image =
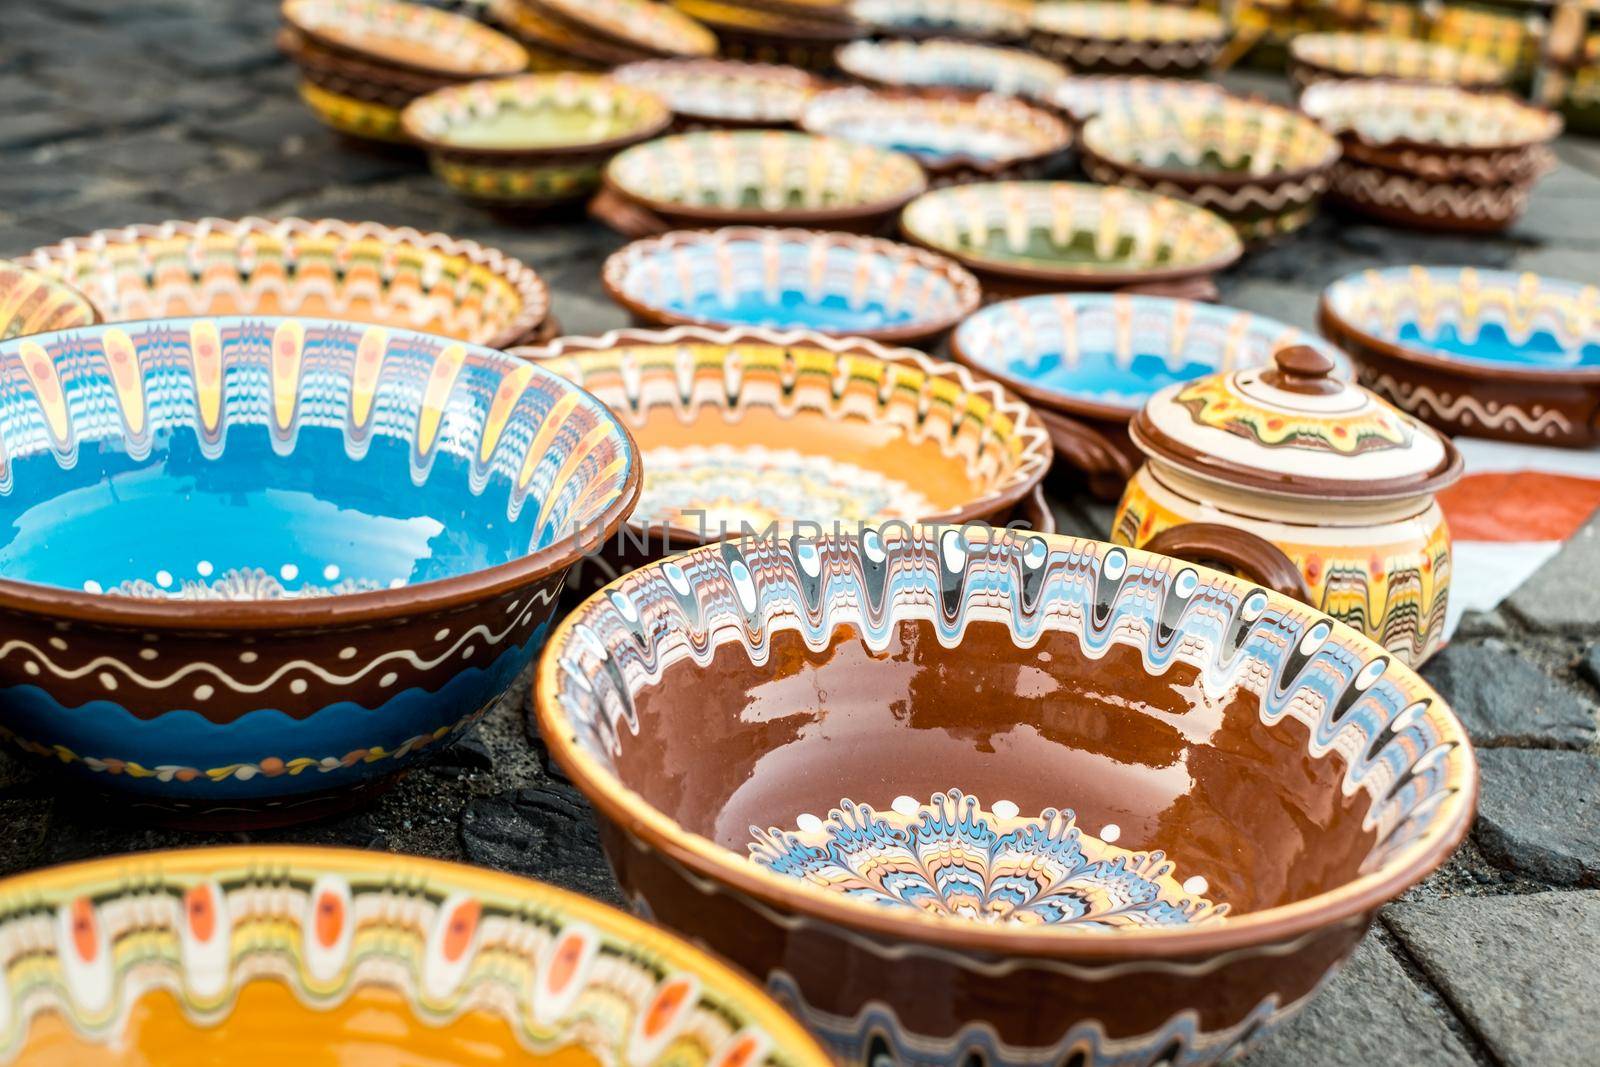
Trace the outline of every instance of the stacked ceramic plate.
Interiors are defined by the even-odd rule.
[[[1549,144],[1561,133],[1560,117],[1504,94],[1468,91],[1452,86],[1399,84],[1371,80],[1320,82],[1309,87],[1301,99],[1301,108],[1342,141],[1343,156],[1332,172],[1331,198],[1391,223],[1460,230],[1499,230],[1511,224],[1524,210],[1533,185],[1555,165]]]
[[[768,3],[757,0],[671,0],[675,8],[713,30],[724,57],[794,66],[806,70],[830,72],[834,69],[833,54],[837,47],[863,35],[864,28],[849,12],[842,0],[780,0]]]
[[[1029,40],[1034,50],[1081,71],[1186,75],[1200,74],[1212,65],[1228,37],[1227,24],[1214,13],[1167,4],[1100,2],[1049,2],[1035,8]]]
[[[529,54],[515,41],[470,18],[399,0],[287,0],[282,9],[285,24],[278,37],[279,46],[299,68],[301,96],[323,122],[346,134],[379,141],[404,142],[399,112],[418,96],[462,82],[517,73],[527,67]]]
[[[488,0],[492,19],[528,49],[532,67],[542,70],[604,70],[621,64],[655,58],[704,58],[716,53],[716,40],[709,30],[672,8],[649,0]]]
[[[1507,82],[1509,72],[1497,62],[1485,56],[1459,51],[1444,45],[1380,34],[1323,33],[1300,35],[1290,43],[1289,81],[1298,92],[1318,81],[1346,79],[1375,79],[1455,85],[1470,89],[1499,88]]]

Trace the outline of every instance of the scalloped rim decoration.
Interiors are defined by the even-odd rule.
[[[33,334],[92,325],[100,321],[99,312],[90,300],[76,288],[49,272],[25,267],[16,262],[0,261],[0,342]]]
[[[711,59],[677,59],[634,62],[614,69],[610,76],[618,82],[649,92],[662,99],[675,114],[695,121],[788,124],[797,122],[806,102],[818,92],[818,80],[804,70],[775,64]]]
[[[1503,152],[1548,143],[1560,135],[1563,123],[1558,114],[1525,103],[1510,94],[1469,91],[1455,86],[1390,82],[1375,80],[1325,81],[1306,88],[1299,106],[1331,133],[1352,136],[1371,146],[1422,146],[1470,152]]]
[[[648,0],[516,0],[537,7],[585,32],[614,40],[626,46],[669,57],[706,58],[716,54],[717,42],[715,35],[703,25],[669,5]]]
[[[1485,55],[1463,52],[1442,44],[1381,34],[1345,33],[1310,33],[1297,35],[1289,43],[1291,62],[1306,69],[1294,73],[1304,85],[1308,76],[1345,79],[1370,78],[1452,84],[1481,89],[1503,86],[1509,75],[1502,65]]]
[[[1095,75],[1071,74],[1040,98],[1041,102],[1060,110],[1077,123],[1083,124],[1108,107],[1164,107],[1175,104],[1217,100],[1230,95],[1221,86],[1210,82],[1143,75]]]
[[[657,96],[597,74],[561,72],[479,81],[443,89],[417,99],[404,110],[401,121],[408,136],[432,152],[470,157],[534,159],[610,151],[641,142],[665,130],[673,118],[667,107]],[[534,111],[545,105],[567,109],[588,108],[594,115],[608,120],[605,129],[587,137],[558,140],[543,137],[524,143],[482,143],[462,139],[461,132],[484,118],[512,109]]]
[[[394,0],[283,0],[282,16],[289,25],[325,47],[361,55],[380,63],[451,78],[482,78],[514,74],[528,66],[529,56],[518,42],[472,19],[425,5]],[[393,41],[411,47],[396,50]]]
[[[887,86],[938,89],[965,92],[991,92],[1037,98],[1045,96],[1068,76],[1066,69],[1056,62],[1023,49],[944,39],[912,40],[858,40],[839,49],[835,58],[842,71],[858,80]]]

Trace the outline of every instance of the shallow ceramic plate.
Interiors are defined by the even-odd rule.
[[[1211,66],[1229,33],[1226,21],[1209,11],[1174,4],[1105,2],[1094,0],[1039,3],[1034,10],[1029,41],[1034,50],[1082,71],[1128,71],[1193,73]]]
[[[99,314],[87,298],[74,287],[47,273],[0,261],[0,342],[33,334],[91,325],[99,321]]]
[[[420,4],[388,0],[285,0],[281,15],[290,26],[322,46],[420,72],[464,79],[512,75],[528,66],[528,55],[518,43],[474,20]]]
[[[992,92],[1008,95],[1043,96],[1068,76],[1060,65],[1024,50],[957,41],[937,40],[921,41],[902,40],[853,42],[837,52],[837,62],[845,73],[858,80],[882,87],[907,87],[977,93]]]
[[[1204,102],[1220,99],[1228,95],[1222,87],[1213,83],[1187,79],[1113,75],[1081,75],[1073,74],[1038,97],[1039,101],[1060,110],[1075,123],[1081,125],[1108,108],[1160,108],[1176,104]]]
[[[918,39],[943,36],[987,40],[1020,40],[1027,29],[1032,0],[852,0],[849,9],[851,14],[880,36]]]
[[[682,231],[629,244],[607,259],[600,275],[609,295],[643,323],[661,325],[696,323],[718,326],[757,326],[869,338],[882,342],[926,344],[942,337],[954,324],[977,308],[982,296],[976,278],[948,258],[891,241],[851,234],[759,228],[729,228],[710,232]]]
[[[1340,33],[1299,34],[1290,42],[1291,78],[1300,89],[1318,80],[1349,78],[1379,78],[1406,81],[1452,84],[1473,88],[1489,88],[1504,85],[1509,75],[1503,66],[1488,56],[1460,51],[1441,44],[1380,34]]]
[[[0,1061],[18,1067],[127,1063],[293,1064],[320,1067],[360,1063],[486,1065],[508,1062],[593,1067],[615,1063],[685,1067],[829,1067],[830,1062],[802,1029],[747,979],[667,932],[576,894],[498,872],[381,852],[259,845],[138,854],[25,873],[0,882]]]
[[[543,280],[529,267],[497,250],[441,234],[338,220],[208,219],[103,230],[37,249],[20,259],[33,268],[66,281],[87,293],[106,322],[194,315],[309,315],[399,326],[499,348],[522,342],[538,331],[549,313],[549,292]]]
[[[1327,81],[1308,88],[1300,102],[1301,108],[1334,134],[1349,134],[1371,145],[1437,148],[1463,152],[1507,151],[1547,143],[1561,134],[1561,118],[1551,111],[1529,105],[1508,94],[1468,91],[1455,86],[1399,83],[1377,80]]]
[[[525,6],[531,6],[584,34],[600,37],[627,47],[666,57],[704,58],[715,54],[717,47],[715,35],[707,28],[669,5],[651,0],[517,0]]]
[[[612,71],[614,80],[657,95],[682,120],[710,125],[743,126],[779,126],[796,124],[806,102],[816,93],[818,83],[812,75],[789,66],[721,60],[660,60],[627,64]]]

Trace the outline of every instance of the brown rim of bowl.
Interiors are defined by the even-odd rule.
[[[404,95],[407,100],[455,83],[450,79],[432,75],[418,74],[404,69],[377,64],[363,56],[335,52],[313,42],[297,29],[284,24],[274,38],[275,45],[302,73],[339,77],[356,84],[363,83],[392,95]]]
[[[98,594],[0,576],[0,610],[64,619],[100,627],[190,631],[275,630],[291,632],[364,624],[446,610],[492,598],[554,575],[581,559],[589,545],[602,544],[615,534],[635,506],[643,485],[639,449],[626,425],[588,391],[562,378],[566,386],[592,401],[619,434],[631,467],[620,492],[602,511],[588,531],[577,531],[534,553],[487,568],[394,589],[373,590],[313,598],[244,601],[158,600]],[[176,325],[221,318],[317,321],[349,325],[338,320],[311,316],[187,316],[142,321]],[[505,353],[478,346],[491,354],[514,360]],[[34,335],[29,340],[50,337],[55,333]]]
[[[823,892],[754,865],[743,856],[700,835],[689,833],[578,747],[568,718],[553,706],[559,664],[550,654],[582,614],[582,605],[556,624],[537,667],[529,699],[541,736],[570,779],[604,817],[698,878],[708,878],[769,906],[822,919],[897,942],[911,941],[960,951],[990,953],[1000,957],[1060,958],[1121,963],[1137,969],[1145,959],[1165,960],[1280,944],[1341,923],[1359,921],[1437,869],[1464,839],[1473,821],[1479,784],[1476,759],[1465,731],[1443,699],[1434,698],[1457,728],[1453,739],[1467,759],[1462,801],[1453,820],[1433,837],[1414,842],[1384,867],[1307,898],[1188,928],[1136,929],[1111,933],[953,922],[917,911],[891,912],[873,904]],[[1283,594],[1264,589],[1270,606],[1329,620],[1334,635],[1343,636],[1370,659],[1394,657],[1361,633]],[[1202,575],[1241,587],[1260,588],[1254,582],[1195,566]],[[1093,545],[1099,542],[1059,534],[1050,536],[1057,545]],[[1165,558],[1138,549],[1121,548],[1133,562]],[[625,574],[585,600],[594,603],[628,578]],[[1430,694],[1434,691],[1418,676],[1421,687]]]
[[[1379,78],[1370,78],[1318,83],[1308,87],[1299,100],[1298,109],[1338,139],[1348,138],[1372,148],[1394,149],[1467,156],[1488,156],[1524,150],[1548,144],[1562,134],[1564,127],[1563,117],[1552,109],[1520,98],[1503,90],[1474,90],[1450,84],[1410,82]],[[1433,90],[1458,93],[1469,99],[1493,100],[1497,97],[1545,120],[1549,133],[1518,140],[1509,140],[1490,145],[1466,145],[1437,141],[1414,140],[1405,136],[1375,141],[1349,125],[1332,130],[1306,106],[1306,98],[1314,92],[1324,96],[1336,87],[1365,85]],[[1327,90],[1319,90],[1322,85],[1330,86]]]
[[[1498,68],[1498,75],[1494,81],[1476,79],[1457,81],[1441,81],[1422,78],[1409,78],[1398,75],[1370,74],[1347,70],[1305,58],[1296,51],[1294,41],[1290,40],[1288,47],[1288,58],[1292,64],[1297,64],[1330,80],[1380,80],[1413,85],[1446,85],[1473,91],[1503,88],[1510,81],[1512,72],[1497,61],[1484,57],[1480,58]],[[1346,36],[1367,37],[1387,41],[1391,39],[1374,32],[1348,32],[1333,31],[1328,33],[1304,34],[1298,36]],[[1478,62],[1480,57],[1437,42],[1418,41],[1419,44],[1429,45],[1442,51],[1451,52],[1472,62]]]
[[[682,219],[721,225],[747,225],[801,227],[824,227],[828,224],[869,219],[894,213],[928,189],[927,170],[913,157],[906,154],[796,131],[758,128],[750,132],[777,132],[831,141],[851,147],[867,147],[884,154],[905,156],[913,165],[921,179],[917,185],[901,194],[868,203],[828,208],[804,209],[785,209],[771,212],[747,208],[715,208],[641,196],[626,189],[612,176],[617,160],[615,156],[606,166],[601,175],[604,188],[626,201],[640,205],[669,220]],[[695,136],[699,134],[690,133],[673,136]],[[735,135],[742,131],[727,131]]]
[[[858,337],[891,346],[929,340],[952,329],[981,305],[982,293],[978,280],[964,267],[950,257],[918,247],[872,236],[797,228],[734,226],[709,231],[677,230],[659,236],[636,239],[606,257],[599,275],[609,297],[633,315],[666,326],[693,325],[732,330],[740,325],[687,316],[656,305],[642,303],[623,292],[621,285],[626,259],[693,245],[709,245],[728,241],[769,239],[802,242],[826,239],[835,245],[911,263],[943,276],[957,292],[951,311],[936,319],[877,329],[833,330],[805,327],[807,331],[830,337]]]
[[[1600,384],[1600,367],[1540,370],[1482,364],[1463,359],[1456,359],[1401,345],[1377,336],[1343,318],[1334,308],[1325,289],[1318,301],[1317,315],[1318,327],[1323,336],[1361,362],[1360,350],[1364,347],[1393,360],[1438,372],[1486,382],[1511,382],[1560,386]]]
[[[587,72],[565,71],[542,73],[527,73],[501,79],[487,79],[444,88],[417,98],[404,108],[401,115],[402,127],[407,138],[428,152],[454,157],[494,160],[528,159],[610,153],[653,139],[665,131],[673,122],[673,113],[658,97],[639,89],[612,81],[607,75]],[[487,86],[500,83],[556,79],[582,79],[594,82],[608,91],[634,97],[640,102],[658,109],[659,113],[633,132],[591,142],[515,147],[462,145],[440,140],[421,131],[419,115],[451,97],[488,91]]]
[[[735,35],[746,34],[759,37],[802,38],[812,42],[847,42],[863,35],[865,27],[853,21],[838,21],[811,14],[801,14],[779,3],[766,3],[764,11],[759,4],[754,9],[722,0],[709,0],[709,6],[718,10],[706,12],[707,0],[669,0],[674,8],[715,31],[729,32]],[[750,21],[736,22],[719,19],[716,11],[737,7]]]
[[[555,22],[576,38],[586,38],[622,49],[664,59],[687,58],[710,58],[716,54],[717,44],[715,35],[705,26],[670,4],[659,5],[672,13],[663,17],[659,11],[652,12],[658,18],[681,19],[688,23],[688,32],[703,31],[710,40],[711,51],[682,52],[663,46],[648,38],[648,26],[637,27],[642,32],[637,35],[630,32],[634,28],[627,19],[620,25],[585,9],[583,2],[573,3],[563,0],[513,0],[526,6],[533,6],[548,20]],[[648,10],[656,6],[655,0],[642,0],[641,6]]]
[[[1097,289],[1117,289],[1125,286],[1170,281],[1219,273],[1234,265],[1244,254],[1244,245],[1231,225],[1208,209],[1178,198],[1135,190],[1120,190],[1130,195],[1171,200],[1185,207],[1209,214],[1234,238],[1231,253],[1225,252],[1208,261],[1190,266],[1171,266],[1152,270],[1107,271],[1059,270],[1013,265],[981,256],[971,255],[938,245],[908,229],[905,220],[910,204],[901,212],[897,224],[899,233],[909,242],[954,260],[981,277],[986,274],[1008,279],[1047,284],[1094,284]],[[1116,187],[1074,182],[1086,190],[1099,190],[1099,195]],[[940,195],[947,190],[937,189],[921,194],[913,200]],[[969,189],[984,183],[973,183]]]
[[[313,42],[340,55],[352,55],[381,66],[391,66],[417,74],[430,75],[456,82],[463,82],[513,74],[526,67],[529,57],[519,42],[510,36],[466,16],[438,8],[428,7],[431,11],[447,20],[460,20],[472,26],[472,33],[491,34],[502,39],[521,53],[521,61],[516,68],[471,71],[433,66],[423,63],[389,57],[325,33],[299,19],[296,8],[310,0],[281,0],[280,16],[288,25]],[[384,0],[399,6],[409,6],[406,0]]]
[[[837,355],[858,355],[891,363],[910,364],[932,379],[953,379],[965,393],[993,392],[989,398],[997,412],[1009,416],[1023,449],[1019,466],[1033,465],[1014,485],[945,512],[914,521],[925,524],[958,524],[974,522],[983,516],[1006,514],[1043,482],[1055,457],[1049,434],[1029,405],[993,380],[972,374],[966,367],[933,358],[912,348],[892,348],[861,336],[834,337],[807,330],[776,330],[753,327],[717,329],[701,325],[683,325],[664,329],[622,328],[597,336],[568,335],[541,346],[523,346],[512,349],[509,354],[536,363],[631,345],[668,346],[684,342],[728,346],[744,343],[784,347],[809,346]],[[635,532],[668,530],[672,537],[693,545],[711,544],[720,538],[704,538],[699,531],[657,523],[646,524],[629,518],[628,527]]]
[[[591,35],[578,33],[518,0],[485,0],[486,10],[495,27],[527,48],[552,52],[608,68],[653,57],[641,49],[616,46]]]
[[[102,229],[37,248],[16,258],[16,262],[55,277],[56,267],[81,249],[113,243],[137,244],[143,241],[182,237],[193,239],[210,232],[270,234],[280,232],[296,235],[327,232],[346,240],[370,238],[408,241],[447,256],[459,256],[504,278],[522,299],[522,309],[490,338],[475,344],[501,350],[540,328],[550,311],[551,293],[543,277],[520,260],[496,248],[449,235],[371,222],[354,222],[337,219],[306,219],[294,216],[278,217],[247,216],[236,219],[206,218]],[[90,298],[89,303],[103,319],[104,311]],[[412,329],[395,323],[397,328]]]

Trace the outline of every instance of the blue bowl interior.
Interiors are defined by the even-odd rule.
[[[0,577],[70,589],[158,597],[257,599],[385,589],[458,576],[507,563],[551,545],[602,514],[624,488],[630,457],[622,430],[605,409],[562,379],[491,350],[397,329],[310,320],[235,318],[138,323],[39,336],[0,346],[0,425],[7,461],[0,487]]]
[[[1264,365],[1280,347],[1299,344],[1312,345],[1329,354],[1348,377],[1349,361],[1331,346],[1312,335],[1272,319],[1229,308],[1166,298],[1111,294],[1051,294],[993,304],[966,320],[957,330],[956,343],[982,369],[1068,403],[1079,402],[1137,411],[1154,393],[1167,386],[1214,373]]]

